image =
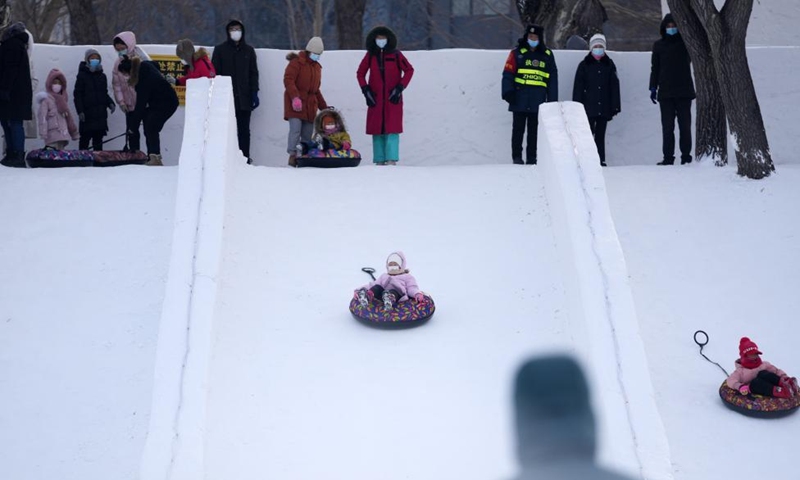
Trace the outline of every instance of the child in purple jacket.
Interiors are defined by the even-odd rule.
[[[727,378],[727,386],[738,391],[743,395],[753,394],[782,398],[789,398],[798,393],[798,384],[796,378],[790,378],[785,372],[766,361],[762,361],[760,357],[761,353],[756,344],[747,337],[742,337],[739,346],[740,358],[735,361],[735,371]]]
[[[399,251],[390,254],[386,261],[387,273],[382,274],[378,279],[356,290],[354,296],[362,306],[367,306],[372,299],[376,297],[382,300],[385,310],[392,310],[397,302],[406,301],[412,298],[421,303],[427,301],[424,295],[418,286],[416,279],[411,275],[406,267],[406,260],[404,254]]]

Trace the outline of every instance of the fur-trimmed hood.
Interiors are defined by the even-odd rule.
[[[396,34],[388,27],[384,26],[377,26],[370,31],[367,35],[365,45],[367,51],[375,54],[380,53],[381,50],[375,42],[377,36],[382,35],[387,37],[387,45],[383,50],[385,53],[392,52],[397,49],[398,41]]]
[[[317,133],[323,132],[322,123],[323,118],[327,116],[332,116],[334,119],[337,126],[337,132],[346,132],[346,126],[340,112],[333,108],[327,108],[319,112],[315,118],[314,123],[314,131]]]

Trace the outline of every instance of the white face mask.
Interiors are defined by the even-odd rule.
[[[324,126],[324,130],[330,132],[330,131],[334,131],[336,128],[336,124],[325,124]]]
[[[387,269],[389,273],[397,273],[401,271],[401,267],[399,265],[391,264],[389,265],[388,265]]]
[[[180,63],[185,66],[189,65],[188,64],[188,62],[186,60],[182,59],[180,59]]]
[[[230,32],[230,37],[233,41],[237,42],[241,40],[242,36],[242,31],[240,30],[234,30]]]
[[[62,85],[58,84],[55,84],[51,86],[53,92],[58,94],[59,93],[62,91]]]
[[[386,39],[376,39],[376,45],[380,48],[382,49],[386,47],[388,40]]]

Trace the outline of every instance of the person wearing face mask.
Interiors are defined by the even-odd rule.
[[[606,52],[606,37],[598,33],[590,38],[590,52],[578,66],[576,72],[573,91],[573,101],[583,103],[598,151],[601,166],[606,166],[605,145],[605,137],[607,122],[621,111],[620,86],[615,65]]]
[[[88,149],[91,140],[92,150],[102,150],[103,138],[107,133],[108,129],[107,121],[109,109],[112,114],[117,107],[108,92],[107,79],[102,67],[100,53],[96,50],[92,48],[85,51],[85,60],[80,62],[73,95],[74,102],[79,120],[79,149],[84,150]]]
[[[512,136],[511,142],[512,160],[513,164],[523,164],[522,149],[523,139],[527,125],[528,142],[526,150],[525,163],[532,165],[537,164],[538,112],[541,103],[558,101],[558,72],[553,52],[547,48],[544,42],[544,28],[537,25],[527,25],[524,37],[519,39],[517,47],[508,54],[502,77],[502,97],[509,105],[508,110],[513,113]]]
[[[212,63],[217,75],[230,76],[232,80],[237,128],[238,145],[248,164],[253,164],[250,155],[250,121],[252,113],[260,104],[258,95],[259,89],[259,73],[255,48],[246,43],[245,27],[242,22],[234,19],[229,21],[226,26],[226,40],[214,48],[212,55]]]
[[[136,122],[137,117],[131,115],[137,101],[135,88],[129,84],[129,76],[119,70],[120,63],[125,59],[138,58],[142,61],[150,61],[150,57],[140,48],[136,44],[136,35],[130,31],[122,31],[113,38],[113,46],[117,54],[112,72],[112,85],[115,99],[122,112],[126,114],[126,121],[127,143],[130,150],[139,152],[141,139],[140,129],[141,121]]]
[[[176,54],[179,58],[181,63],[184,67],[184,75],[175,80],[179,86],[186,86],[187,80],[206,77],[213,78],[216,76],[216,72],[205,48],[201,48],[196,50],[191,40],[187,39],[183,39],[178,41],[176,48]]]
[[[651,59],[651,72],[649,85],[651,102],[660,104],[662,131],[662,146],[663,160],[657,165],[673,165],[675,158],[675,121],[677,117],[680,139],[679,144],[681,155],[681,165],[692,162],[691,104],[696,95],[691,70],[691,59],[672,15],[667,13],[660,26],[661,38],[654,43]]]
[[[348,151],[352,148],[350,135],[346,130],[345,124],[340,112],[332,107],[330,107],[319,112],[314,121],[314,134],[310,143],[306,144],[302,144],[303,148],[302,154],[306,155],[315,150],[316,154],[310,156],[319,157],[326,156],[326,151]]]
[[[38,111],[37,116],[39,124],[39,133],[47,148],[62,150],[66,147],[70,140],[78,140],[78,130],[71,112],[69,108],[66,77],[59,69],[52,69],[49,73],[45,85],[46,91],[37,94]]]
[[[403,93],[408,87],[415,70],[406,57],[397,47],[397,37],[392,30],[384,26],[377,26],[369,32],[366,39],[367,52],[361,62],[356,73],[358,82],[366,101],[367,107],[366,133],[373,138],[373,161],[375,165],[396,165],[399,160],[399,136],[403,131]]]
[[[314,121],[318,111],[326,109],[328,106],[320,89],[321,85],[322,68],[319,61],[324,50],[324,45],[321,37],[313,37],[309,41],[304,51],[296,53],[291,51],[286,57],[289,62],[285,70],[283,80],[285,89],[284,98],[284,120],[289,121],[289,129],[287,147],[289,167],[297,167],[296,158],[297,146],[310,141],[313,131]]]

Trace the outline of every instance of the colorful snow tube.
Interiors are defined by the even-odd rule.
[[[353,149],[345,150],[336,150],[332,149],[326,150],[312,149],[306,154],[296,158],[297,166],[302,167],[329,168],[354,167],[358,166],[361,160],[361,156],[359,152]]]
[[[729,408],[739,413],[749,416],[764,418],[776,418],[788,415],[796,411],[800,405],[800,394],[787,399],[770,397],[752,394],[746,396],[727,386],[726,382],[723,382],[719,390],[719,394],[724,404]]]
[[[385,311],[381,302],[374,300],[367,305],[362,307],[356,299],[351,299],[350,310],[354,317],[364,324],[379,328],[394,329],[409,328],[421,325],[427,322],[435,312],[435,304],[430,296],[425,295],[427,302],[419,303],[412,299],[397,304],[395,308],[389,311]]]

